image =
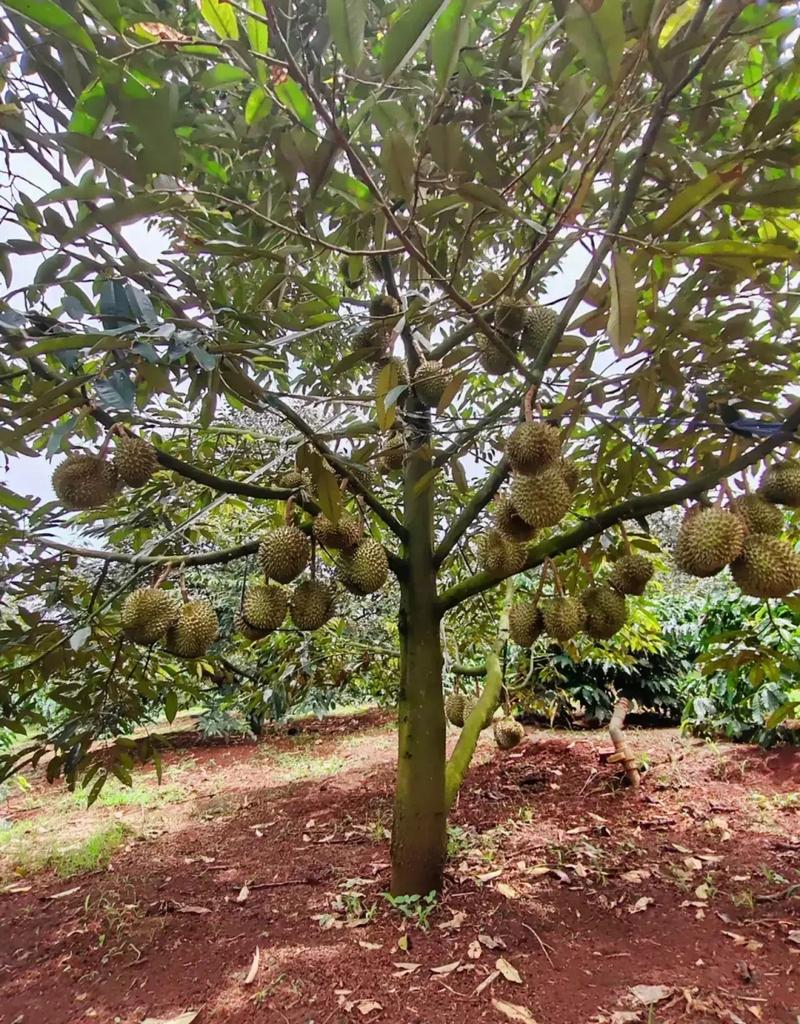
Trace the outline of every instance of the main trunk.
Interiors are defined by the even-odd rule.
[[[411,418],[412,427],[404,483],[405,523],[408,535],[399,622],[401,649],[401,674],[398,707],[398,764],[392,840],[392,892],[396,895],[424,894],[441,888],[446,849],[445,764],[445,723],[442,689],[442,657],[435,568],[433,561],[433,514],[432,481],[425,479],[430,467],[429,416],[419,408]]]

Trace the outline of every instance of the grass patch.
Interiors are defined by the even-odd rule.
[[[56,839],[45,845],[29,823],[19,823],[8,828],[0,830],[0,851],[8,861],[13,875],[27,875],[46,869],[52,870],[62,878],[69,878],[82,873],[106,868],[114,855],[127,839],[130,833],[129,828],[120,822],[115,822],[97,830],[77,843],[65,846]]]
[[[177,784],[156,785],[138,784],[128,787],[114,780],[106,783],[96,801],[94,806],[115,808],[120,807],[152,807],[179,801],[186,796],[185,790]],[[83,808],[86,803],[86,793],[82,792],[70,793],[70,800]]]
[[[271,753],[267,759],[270,764],[276,768],[284,782],[305,781],[323,778],[337,773],[345,767],[346,762],[344,758],[333,756],[315,756],[298,752]]]

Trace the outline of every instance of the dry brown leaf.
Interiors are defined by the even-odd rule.
[[[187,1011],[175,1017],[169,1018],[146,1018],[141,1024],[191,1024],[198,1016],[200,1011]]]
[[[662,985],[638,985],[630,988],[629,990],[636,1000],[644,1006],[649,1006],[654,1005],[670,997],[674,991],[673,987]]]
[[[54,894],[52,894],[45,897],[46,899],[55,900],[63,899],[80,891],[80,885]]]
[[[365,949],[373,951],[379,950],[383,948],[383,945],[380,943],[374,943],[362,940],[359,940],[358,945]]]
[[[505,942],[498,936],[494,937],[487,934],[479,934],[478,939],[481,945],[490,950],[507,949]]]
[[[461,961],[458,960],[447,964],[431,968],[431,973],[439,975],[444,975],[449,974],[456,970],[460,965]]]
[[[584,879],[589,878],[589,873],[585,866],[581,862],[577,862],[573,869],[577,877]]]
[[[530,1011],[522,1005],[510,1003],[496,999],[492,999],[492,1004],[494,1008],[505,1016],[510,1020],[523,1024],[537,1024]]]
[[[401,977],[413,973],[421,966],[419,963],[403,962],[394,962],[394,966],[399,970],[392,976],[397,977]]]
[[[202,915],[208,914],[212,912],[209,908],[191,905],[182,905],[175,908],[177,913],[187,914]]]
[[[257,946],[247,975],[244,980],[243,984],[248,985],[252,984],[256,977],[259,969],[260,959],[260,950]]]
[[[468,947],[467,955],[469,959],[478,960],[482,955],[482,946],[478,940],[473,940]]]
[[[683,860],[684,865],[691,871],[695,871],[702,870],[703,866],[703,861],[694,856],[686,856]]]
[[[491,881],[497,878],[502,874],[502,870],[494,870],[489,872],[483,873],[476,876],[476,880],[482,882],[486,882]]]
[[[621,880],[632,883],[637,884],[650,878],[651,876],[651,872],[645,869],[635,869],[625,872],[620,875]]]
[[[638,1011],[616,1011],[612,1012],[609,1024],[639,1024],[641,1021],[641,1017]]]
[[[519,894],[514,887],[503,882],[498,882],[495,886],[496,891],[508,899],[514,900],[519,898]]]
[[[522,984],[522,978],[517,969],[509,962],[504,958],[500,957],[496,962],[495,967],[507,981],[517,984]]]
[[[500,976],[498,971],[492,971],[475,989],[474,995],[479,995],[495,981]]]
[[[550,873],[550,868],[545,865],[537,865],[528,870],[528,875],[533,878],[542,877]]]
[[[383,1010],[382,1004],[374,1000],[361,1000],[356,1003],[356,1005],[358,1012],[365,1016],[373,1012]]]
[[[0,893],[5,894],[21,894],[30,891],[32,887],[31,885],[26,885],[13,883],[0,888]]]
[[[250,892],[249,888],[245,882],[241,888],[236,898],[236,903],[243,903],[248,899]]]
[[[642,896],[635,903],[627,908],[629,914],[639,913],[644,911],[655,902],[652,897]]]
[[[459,931],[466,919],[466,913],[462,911],[459,911],[455,913],[451,919],[437,925],[438,928],[443,931]]]

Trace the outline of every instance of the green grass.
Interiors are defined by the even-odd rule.
[[[177,784],[155,785],[136,783],[130,788],[114,780],[106,783],[96,801],[94,806],[103,807],[151,807],[179,801],[186,796],[185,790]],[[80,791],[70,794],[70,800],[83,807],[86,803],[86,794]]]
[[[305,781],[323,778],[337,773],[345,767],[346,762],[344,758],[334,756],[324,757],[316,757],[307,753],[298,751],[292,752],[270,753],[267,759],[270,765],[276,767],[284,782]]]
[[[82,873],[106,868],[117,851],[127,840],[131,830],[124,824],[117,822],[101,827],[77,843],[64,846],[57,837],[43,841],[42,836],[34,831],[30,823],[22,822],[0,831],[0,851],[8,860],[12,875],[27,875],[47,869],[52,870],[62,878],[69,878]],[[0,868],[0,878],[5,873]]]

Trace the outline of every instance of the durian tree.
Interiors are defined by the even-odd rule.
[[[566,646],[581,629],[600,641],[612,635],[650,576],[648,514],[695,500],[678,545],[681,565],[701,576],[736,562],[735,580],[765,598],[797,587],[796,555],[770,508],[800,504],[800,479],[790,451],[797,425],[798,95],[794,16],[778,3],[677,0],[414,0],[410,2],[251,0],[4,0],[0,123],[9,181],[4,197],[1,440],[12,474],[1,492],[5,595],[20,611],[3,619],[0,728],[29,729],[40,692],[71,700],[51,681],[70,670],[82,673],[84,698],[101,702],[112,687],[160,687],[160,658],[168,659],[173,704],[235,629],[256,645],[277,628],[327,627],[338,587],[367,602],[393,576],[399,597],[398,769],[392,847],[394,893],[424,893],[440,886],[446,850],[446,817],[502,686],[498,642],[486,636],[485,684],[448,761],[442,673],[447,622],[488,600],[504,631],[528,644],[544,629]],[[96,772],[82,706],[76,704],[47,772],[75,784]],[[192,590],[196,567],[229,568],[249,558],[251,585],[235,609],[216,608]],[[27,498],[28,459],[54,460],[53,501]],[[222,506],[249,531],[222,549],[215,523]],[[5,770],[41,757],[52,738],[42,733]],[[235,426],[242,409],[281,425],[272,432]],[[528,594],[518,607],[501,598],[498,584],[514,578]],[[127,570],[117,586],[84,568],[95,562]],[[495,734],[502,748],[520,739],[508,720]]]

